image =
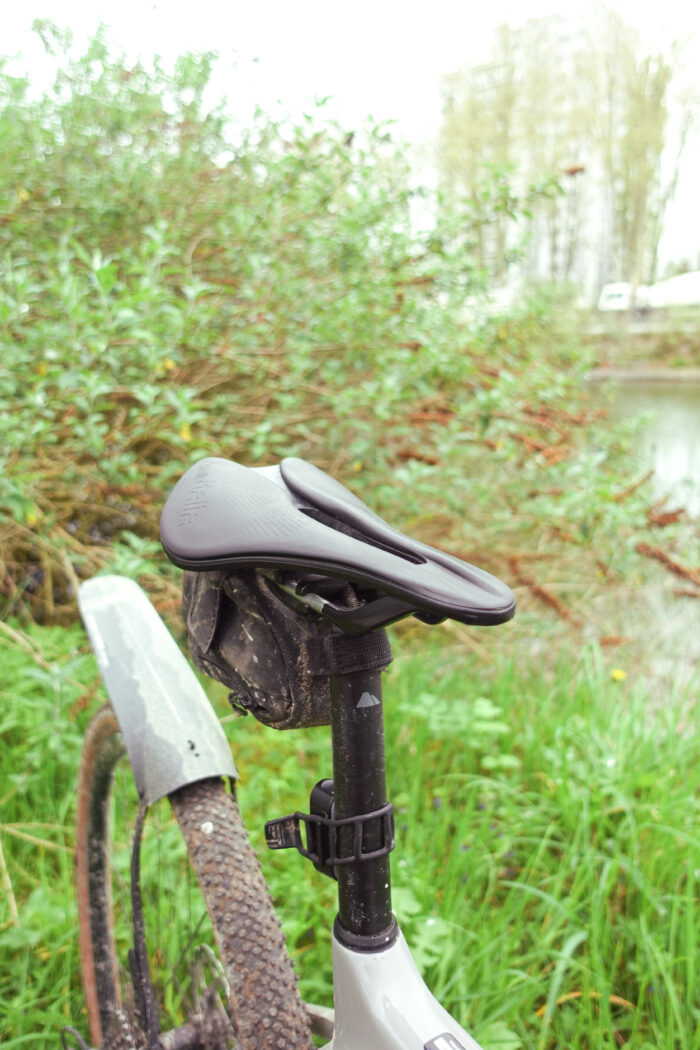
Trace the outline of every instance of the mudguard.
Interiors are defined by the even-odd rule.
[[[207,697],[192,669],[159,615],[141,588],[129,578],[112,575],[95,577],[79,586],[78,603],[113,708],[120,725],[139,794],[147,805],[187,784],[215,776],[237,777],[236,769],[227,740]]]

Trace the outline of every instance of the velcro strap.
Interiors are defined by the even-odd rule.
[[[358,636],[340,634],[332,636],[328,641],[329,674],[345,674],[386,668],[392,661],[391,647],[386,631],[382,629]]]

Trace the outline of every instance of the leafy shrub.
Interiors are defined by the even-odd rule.
[[[207,109],[205,98],[214,56],[184,56],[172,73],[128,64],[98,35],[81,59],[63,60],[53,91],[35,101],[27,83],[0,70],[0,349],[5,368],[0,378],[1,613],[28,609],[41,620],[73,615],[74,583],[110,560],[112,543],[124,533],[153,542],[164,493],[190,461],[209,453],[261,464],[299,453],[349,479],[386,515],[499,571],[506,565],[505,547],[521,549],[546,527],[555,545],[564,534],[590,546],[612,502],[605,447],[596,463],[596,482],[588,481],[577,451],[594,417],[575,403],[585,361],[571,330],[553,325],[551,304],[539,300],[518,316],[466,325],[463,312],[484,281],[474,259],[480,224],[492,223],[494,209],[523,207],[500,184],[481,213],[472,201],[460,213],[435,207],[432,229],[416,234],[411,219],[413,197],[407,163],[385,129],[371,124],[351,133],[313,113],[295,128],[260,115],[249,128],[232,128],[222,107]],[[60,57],[67,41],[45,23],[38,28]]]

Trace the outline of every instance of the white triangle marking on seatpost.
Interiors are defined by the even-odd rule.
[[[375,696],[369,692],[365,691],[362,695],[356,706],[358,708],[363,708],[376,706],[380,704],[380,700]]]

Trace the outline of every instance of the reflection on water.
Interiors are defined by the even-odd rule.
[[[674,506],[683,505],[693,516],[700,516],[700,383],[658,382],[627,382],[617,383],[614,388],[604,387],[604,394],[610,397],[611,418],[618,420],[631,419],[643,415],[649,418],[648,424],[639,431],[639,455],[641,468],[648,466],[654,470],[654,490],[659,499],[667,495]]]

